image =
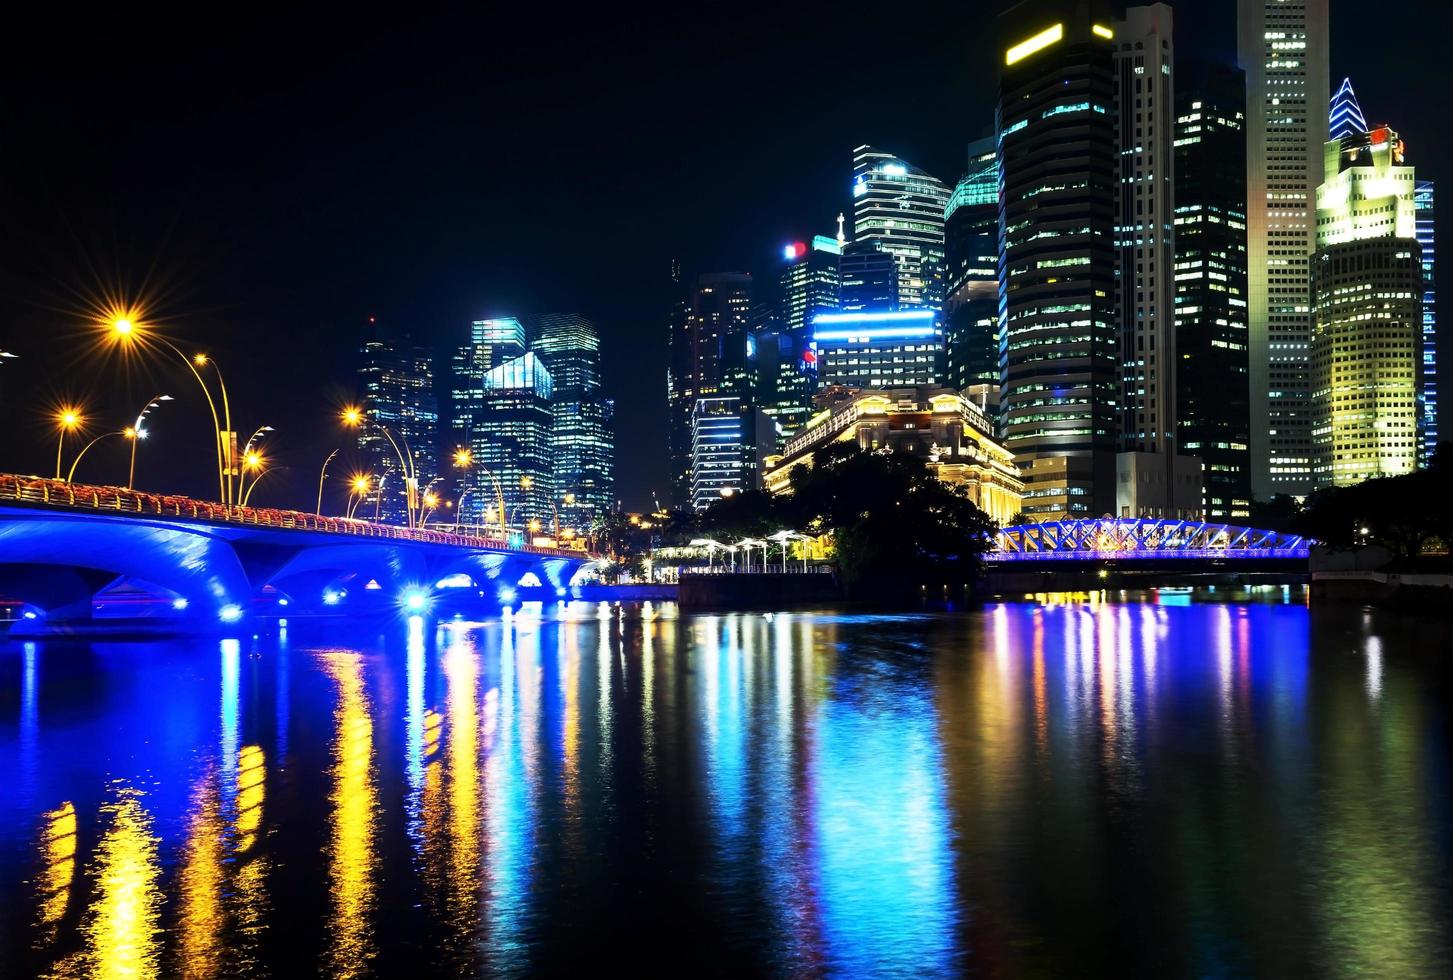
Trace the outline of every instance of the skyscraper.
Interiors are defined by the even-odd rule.
[[[842,251],[837,239],[816,235],[810,245],[800,241],[784,246],[784,267],[780,277],[779,314],[753,336],[753,356],[757,383],[756,404],[773,420],[780,441],[795,432],[810,416],[817,383],[817,357],[813,345],[812,321],[819,313],[835,311],[839,308],[839,263]]]
[[[358,374],[367,422],[359,431],[358,445],[365,458],[365,469],[374,476],[375,507],[363,508],[361,516],[371,517],[374,511],[386,522],[405,525],[408,521],[409,489],[401,469],[398,453],[383,430],[385,426],[400,449],[411,455],[417,479],[425,483],[439,473],[439,411],[434,385],[433,356],[430,350],[413,345],[407,337],[387,336],[379,332],[361,346]],[[415,485],[415,494],[423,488]]]
[[[1311,349],[1314,419],[1314,477],[1318,486],[1344,486],[1372,478],[1407,474],[1416,468],[1420,452],[1418,391],[1424,369],[1421,358],[1423,274],[1421,250],[1416,234],[1415,169],[1405,163],[1404,145],[1395,131],[1384,125],[1367,132],[1350,132],[1325,144],[1324,181],[1317,189],[1317,251],[1312,260],[1312,292],[1315,318]]]
[[[530,351],[490,369],[480,379],[479,408],[469,419],[465,442],[474,460],[466,475],[468,494],[460,508],[462,521],[492,525],[499,524],[502,503],[504,520],[511,529],[528,529],[531,521],[538,521],[540,533],[551,533],[556,499],[553,460],[553,378],[536,353]]]
[[[1005,11],[998,20],[1003,53],[998,109],[999,173],[1001,430],[1026,482],[1025,512],[1038,517],[1089,517],[1114,512],[1120,360],[1115,306],[1117,167],[1112,9],[1097,0],[1026,0]]]
[[[775,441],[771,421],[747,399],[733,394],[699,398],[693,408],[693,445],[690,504],[693,510],[704,510],[725,497],[759,488],[763,458],[774,449]]]
[[[1200,461],[1177,453],[1175,292],[1174,67],[1171,8],[1163,3],[1132,7],[1113,27],[1117,87],[1114,109],[1118,140],[1119,182],[1116,228],[1119,269],[1117,284],[1121,381],[1116,496],[1117,513],[1122,517],[1199,518],[1202,507]]]
[[[968,171],[953,190],[945,211],[946,288],[945,311],[946,350],[945,382],[958,391],[980,383],[998,385],[998,190],[999,177],[996,142],[992,137],[969,144]]]
[[[1251,488],[1247,299],[1245,75],[1238,69],[1224,65],[1182,65],[1177,75],[1175,151],[1175,262],[1176,408],[1180,452],[1202,459],[1206,519],[1241,522],[1250,516]]]
[[[718,394],[724,384],[723,351],[726,343],[728,365],[733,369],[732,387],[748,384],[746,356],[749,335],[752,281],[749,273],[724,273],[699,274],[690,292],[672,312],[668,376],[673,501],[682,506],[690,502],[691,457],[693,441],[692,417],[697,399]]]
[[[891,311],[899,308],[898,271],[895,257],[876,240],[848,242],[843,248],[840,263],[840,309],[845,312],[880,311]]]
[[[601,383],[599,337],[593,322],[574,314],[554,314],[537,317],[531,322],[533,338],[531,348],[549,372],[553,382],[552,413],[552,449],[554,482],[558,498],[555,503],[561,526],[585,531],[595,519],[611,510],[614,503],[614,474],[613,401],[604,396]]]
[[[893,256],[897,273],[897,308],[903,309],[941,309],[943,297],[944,213],[950,192],[942,182],[903,159],[868,145],[854,149],[852,181],[854,242],[874,242]]]
[[[452,418],[452,437],[456,445],[461,446],[467,442],[467,434],[479,412],[483,401],[482,378],[486,373],[503,363],[526,353],[526,332],[523,323],[516,317],[500,317],[471,321],[468,342],[456,350],[452,364],[450,402]]]
[[[1423,466],[1432,460],[1439,441],[1436,316],[1434,196],[1434,182],[1430,180],[1417,180],[1415,185],[1416,233],[1420,249],[1424,280],[1422,303],[1422,372],[1420,416]]]
[[[1328,0],[1238,0],[1238,62],[1247,75],[1248,288],[1250,357],[1252,486],[1255,497],[1264,499],[1276,493],[1305,494],[1312,487],[1312,455],[1309,354],[1311,319],[1308,297],[1310,255],[1316,247],[1315,190],[1322,180],[1321,136],[1328,131]]]

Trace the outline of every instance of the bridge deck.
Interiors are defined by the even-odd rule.
[[[77,484],[49,478],[0,474],[0,502],[34,506],[144,517],[181,519],[272,530],[298,530],[379,539],[515,552],[552,557],[577,558],[593,557],[583,550],[512,544],[507,538],[393,526],[355,519],[322,516],[283,509],[230,506],[181,496],[150,493],[123,488]]]

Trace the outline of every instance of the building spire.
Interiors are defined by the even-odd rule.
[[[837,217],[838,228],[837,235],[837,240],[840,248],[846,243],[844,230],[845,214],[841,211]]]
[[[1344,77],[1343,82],[1330,101],[1329,116],[1330,139],[1337,140],[1356,133],[1366,132],[1368,128],[1349,79]]]

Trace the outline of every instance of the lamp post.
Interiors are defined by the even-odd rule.
[[[174,400],[171,395],[159,394],[148,401],[138,414],[130,429],[128,437],[131,441],[130,460],[128,475],[127,489],[131,490],[134,486],[134,474],[138,442],[145,438],[146,431],[143,425],[144,420],[151,409],[158,407],[161,402]]]
[[[478,464],[480,469],[490,481],[495,491],[496,504],[495,508],[487,509],[486,514],[491,510],[497,511],[500,521],[500,535],[502,539],[508,536],[504,524],[506,510],[501,485],[490,469],[482,464]],[[476,463],[471,450],[466,447],[460,447],[455,450],[453,460],[456,468],[467,470],[472,468]]]
[[[219,499],[225,504],[230,504],[229,486],[230,448],[224,451],[224,432],[223,417],[219,415],[211,390],[199,370],[211,362],[207,355],[199,353],[189,357],[169,341],[147,330],[138,313],[127,311],[109,315],[103,324],[113,342],[129,347],[155,341],[174,353],[188,369],[203,391],[212,418],[219,485]],[[217,371],[218,383],[222,390],[227,427],[230,431],[230,408],[221,374]]]
[[[71,483],[79,463],[89,450],[98,443],[109,437],[126,435],[128,430],[116,430],[118,431],[107,432],[97,436],[87,443],[74,459],[65,479],[65,483]]]
[[[351,479],[351,491],[348,505],[345,513],[346,519],[352,519],[358,502],[362,501],[370,491],[371,482],[368,474],[358,474]]]
[[[375,422],[377,429],[387,440],[397,455],[406,484],[406,522],[408,527],[412,528],[416,525],[418,505],[418,479],[415,465],[411,450],[406,452],[408,440],[404,439],[404,449],[400,446],[387,426]],[[368,421],[365,412],[356,406],[346,406],[340,416],[345,425],[354,428],[366,426]]]
[[[56,459],[55,479],[61,480],[61,462],[64,442],[67,434],[80,429],[84,421],[83,416],[78,408],[70,407],[63,407],[55,416],[59,432]]]
[[[315,511],[315,516],[321,516],[321,510],[324,482],[328,467],[331,462],[341,450],[341,447],[332,451],[325,460],[320,470],[318,485],[317,505]]]

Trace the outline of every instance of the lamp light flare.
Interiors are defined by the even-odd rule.
[[[346,406],[340,413],[340,419],[346,426],[353,427],[358,427],[364,422],[364,414],[362,410],[356,406]]]

